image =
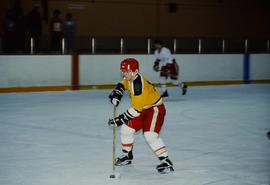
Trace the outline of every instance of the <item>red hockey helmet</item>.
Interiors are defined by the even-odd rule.
[[[136,59],[132,58],[126,58],[128,59],[124,59],[121,63],[120,66],[120,70],[122,71],[126,71],[131,70],[132,72],[136,72],[134,71],[139,70],[139,63]]]

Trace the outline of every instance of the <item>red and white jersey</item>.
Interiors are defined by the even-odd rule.
[[[62,32],[63,27],[62,23],[63,24],[62,20],[61,19],[57,17],[53,17],[51,20],[50,25],[50,31],[53,32],[58,32],[58,33]]]
[[[164,66],[169,63],[170,65],[173,61],[173,58],[171,52],[168,48],[164,47],[160,48],[162,49],[156,49],[154,53],[154,54],[156,58],[156,60],[158,60],[160,61],[159,64],[160,69],[163,65]]]

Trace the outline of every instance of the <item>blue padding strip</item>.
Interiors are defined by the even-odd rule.
[[[243,80],[245,84],[249,84],[250,82],[250,54],[246,53],[245,55],[244,53],[243,62]]]

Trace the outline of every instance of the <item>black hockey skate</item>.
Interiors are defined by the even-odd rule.
[[[183,84],[182,87],[182,95],[185,95],[187,91],[187,85]]]
[[[115,165],[118,166],[123,166],[131,164],[132,162],[133,157],[132,150],[128,152],[129,151],[123,150],[123,154],[119,157],[118,156],[115,160]]]
[[[173,165],[169,158],[167,157],[159,157],[159,158],[161,162],[161,164],[157,165],[156,168],[159,173],[163,174],[171,172],[175,171],[174,170]]]
[[[164,91],[161,95],[162,98],[167,97],[169,96],[167,91],[168,90]]]

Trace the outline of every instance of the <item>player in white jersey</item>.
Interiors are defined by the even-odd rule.
[[[160,72],[159,80],[161,85],[162,95],[160,96],[165,97],[169,96],[168,95],[167,85],[168,80],[172,80],[170,81],[175,85],[179,86],[182,90],[182,94],[185,95],[187,90],[187,85],[183,83],[180,82],[178,78],[179,74],[179,67],[175,60],[172,56],[171,51],[167,48],[163,46],[162,47],[162,42],[158,40],[157,39],[154,43],[155,50],[154,53],[156,59],[153,67],[154,71],[159,72]]]

